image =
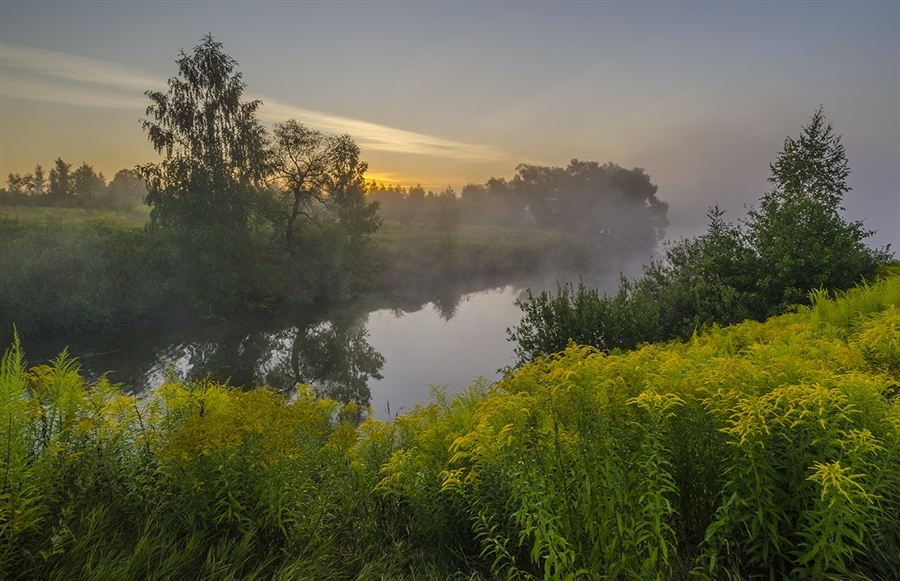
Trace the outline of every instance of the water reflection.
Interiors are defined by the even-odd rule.
[[[369,381],[381,379],[385,358],[368,342],[367,311],[357,309],[346,309],[329,313],[301,316],[274,324],[283,328],[274,331],[268,323],[253,329],[239,323],[229,323],[205,330],[210,340],[173,344],[158,352],[145,371],[143,381],[134,382],[137,391],[157,385],[168,379],[181,380],[211,379],[240,386],[267,385],[279,391],[290,391],[301,383],[310,384],[319,397],[327,397],[343,403],[354,403],[365,409],[371,402]]]
[[[497,379],[497,370],[514,362],[513,346],[507,341],[506,328],[518,324],[521,313],[514,304],[524,287],[529,285],[504,284],[471,288],[444,288],[342,304],[339,308],[314,311],[283,311],[236,318],[183,321],[167,326],[132,330],[117,339],[95,339],[80,344],[63,338],[38,342],[33,337],[21,336],[26,355],[31,365],[51,360],[68,345],[70,354],[78,358],[89,379],[108,372],[110,380],[121,384],[133,394],[158,387],[168,379],[191,380],[205,377],[243,387],[266,385],[287,393],[299,383],[309,383],[318,395],[366,408],[371,404],[375,418],[388,419],[395,413],[428,401],[429,385],[449,386],[449,394],[460,392],[480,376]]]
[[[265,383],[276,389],[284,390],[292,388],[299,383],[309,383],[319,397],[327,397],[343,403],[355,403],[364,409],[371,403],[370,379],[382,379],[381,371],[385,362],[384,357],[369,344],[366,323],[367,316],[341,316],[292,329],[288,332],[293,335],[288,357],[272,349],[270,353],[281,356],[280,361],[265,370]]]

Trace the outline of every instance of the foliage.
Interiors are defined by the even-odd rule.
[[[74,186],[71,174],[71,164],[64,162],[61,158],[57,158],[54,166],[50,171],[48,193],[51,199],[58,201],[64,200],[74,195]]]
[[[379,227],[380,221],[376,215],[378,204],[365,201],[365,188],[363,177],[368,165],[359,160],[360,149],[348,135],[329,135],[307,128],[294,119],[275,125],[272,152],[272,181],[277,190],[276,203],[273,208],[275,222],[283,229],[287,248],[294,255],[297,251],[297,243],[300,239],[298,217],[315,224],[320,222],[326,209],[333,210],[351,242],[351,246],[357,247]]]
[[[378,227],[377,206],[366,202],[362,175],[367,166],[359,161],[359,149],[349,136],[326,137],[291,121],[276,127],[274,144],[256,116],[260,101],[241,101],[245,86],[235,60],[222,51],[222,45],[207,34],[190,55],[183,52],[177,61],[180,76],[169,79],[169,92],[147,91],[151,102],[143,126],[156,151],[165,157],[161,163],[140,165],[137,169],[147,184],[146,203],[151,206],[151,227],[172,231],[171,244],[177,249],[177,278],[192,290],[188,295],[193,309],[228,312],[270,305],[284,298],[343,296],[342,287],[321,288],[320,280],[352,278],[363,244]],[[326,253],[295,260],[299,248],[314,250],[320,239],[325,238]],[[307,232],[296,222],[301,215],[320,224],[318,232]],[[331,217],[310,202],[328,198]],[[305,268],[309,262],[329,266],[318,271]],[[303,286],[311,276],[315,279],[312,292]],[[340,233],[328,226],[336,220]]]
[[[212,382],[162,385],[143,401],[126,395],[104,380],[89,385],[80,378],[77,364],[62,354],[53,364],[26,371],[17,342],[4,358],[0,387],[3,436],[0,440],[3,480],[0,492],[0,570],[16,578],[167,578],[176,577],[289,578],[300,573],[318,578],[342,577],[359,568],[363,552],[356,543],[370,540],[373,506],[356,487],[359,482],[373,481],[382,453],[373,445],[357,451],[356,426],[341,419],[356,412],[327,400],[317,400],[306,387],[290,398],[265,390],[243,392]]]
[[[0,204],[13,204],[21,206],[52,206],[89,208],[113,210],[129,210],[142,203],[146,190],[142,180],[135,170],[125,169],[118,171],[113,180],[107,184],[103,173],[97,173],[94,168],[85,162],[74,171],[70,173],[71,165],[58,158],[55,167],[50,171],[54,181],[53,196],[49,191],[42,166],[37,164],[33,173],[25,174],[9,174],[7,180],[7,190],[0,190]],[[65,175],[60,179],[60,168],[64,169]]]
[[[664,235],[668,220],[666,216],[668,205],[656,197],[657,186],[651,183],[648,175],[640,168],[627,170],[617,165],[572,160],[566,168],[520,164],[512,180],[491,178],[484,184],[466,184],[459,197],[449,188],[439,193],[427,192],[420,186],[405,189],[401,187],[369,184],[369,195],[381,204],[382,215],[386,218],[409,222],[430,222],[450,231],[455,224],[528,228],[532,230],[555,230],[580,236],[594,246],[598,254],[624,262],[633,257],[649,255]]]
[[[631,252],[637,255],[649,254],[663,237],[668,223],[666,215],[668,205],[656,197],[657,186],[651,183],[648,175],[640,168],[628,170],[611,163],[601,165],[596,162],[585,162],[573,159],[566,168],[533,166],[526,164],[518,166],[516,175],[509,184],[513,197],[519,200],[526,215],[542,226],[571,231],[590,236],[602,250],[616,254]]]
[[[138,169],[148,186],[147,203],[152,207],[151,220],[154,225],[184,229],[202,225],[213,225],[236,233],[244,230],[251,220],[256,189],[266,172],[265,144],[266,132],[255,116],[261,101],[241,102],[245,84],[234,60],[222,52],[222,45],[207,34],[190,55],[182,51],[177,61],[180,76],[169,78],[169,92],[149,91],[145,92],[152,102],[145,113],[152,118],[141,122],[155,150],[165,158],[161,163],[140,165]]]
[[[104,197],[109,200],[108,205],[125,209],[132,208],[143,203],[143,200],[147,193],[145,185],[138,172],[132,169],[123,169],[118,171],[108,185],[107,190]]]
[[[373,182],[366,184],[367,198],[378,203],[378,213],[386,220],[396,220],[406,225],[415,222],[431,225],[441,230],[454,231],[460,224],[465,203],[450,186],[437,193],[430,191],[426,192],[420,185],[414,186],[407,189],[400,186],[387,186]],[[520,225],[517,223],[504,223],[501,225]],[[465,221],[469,224],[485,222]]]
[[[811,305],[763,323],[747,322],[698,334],[688,343],[653,344],[608,355],[579,344],[513,371],[494,386],[482,380],[455,398],[435,388],[432,401],[386,423],[365,419],[357,407],[315,398],[308,385],[287,396],[262,387],[245,391],[209,380],[164,384],[141,398],[127,395],[104,379],[88,384],[65,352],[50,365],[28,368],[16,337],[0,368],[0,572],[17,579],[59,578],[410,579],[686,579],[896,579],[900,573],[900,405],[895,372],[900,278],[895,275],[831,298],[816,292]]]
[[[661,334],[658,323],[660,305],[645,295],[640,293],[640,289],[623,277],[616,295],[601,297],[596,289],[587,288],[581,280],[575,288],[572,284],[559,285],[555,295],[546,290],[535,296],[527,289],[527,299],[515,302],[524,314],[519,326],[507,330],[510,340],[516,342],[517,366],[522,365],[537,358],[564,350],[570,342],[593,346],[605,351],[620,348],[632,348],[641,343],[660,339]]]
[[[4,217],[0,230],[0,251],[3,257],[3,275],[0,279],[0,317],[6,326],[1,333],[9,333],[11,324],[18,324],[26,337],[32,333],[65,330],[72,333],[85,330],[114,329],[143,319],[156,312],[165,311],[184,301],[184,295],[170,284],[159,283],[169,277],[166,247],[160,237],[146,233],[141,227],[147,215],[55,209],[31,213],[20,207],[15,218]]]
[[[345,134],[335,140],[335,174],[330,185],[330,195],[339,224],[346,235],[352,250],[351,257],[361,250],[363,245],[381,225],[381,218],[377,216],[378,204],[367,200],[364,176],[369,164],[359,161],[360,149],[350,136]]]
[[[554,268],[582,269],[591,263],[591,249],[579,237],[551,231],[532,233],[522,229],[481,226],[460,226],[454,246],[445,245],[447,232],[418,224],[387,222],[361,251],[358,265],[349,261],[350,241],[337,221],[325,220],[317,227],[301,230],[299,244],[305,250],[290,257],[267,227],[259,226],[243,238],[252,237],[254,244],[240,247],[236,239],[205,236],[184,239],[170,229],[145,229],[149,211],[144,205],[128,211],[113,212],[82,208],[52,208],[29,206],[0,206],[0,253],[3,265],[0,280],[0,337],[9,340],[12,324],[17,324],[26,341],[36,333],[127,333],[132,325],[153,324],[186,316],[230,316],[229,312],[282,303],[285,308],[344,302],[360,291],[424,303],[441,296],[451,313],[461,294],[475,290],[482,284],[507,284],[514,277]],[[230,262],[217,253],[222,248],[230,249],[235,259]],[[222,274],[206,278],[207,271],[219,268]]]
[[[7,193],[13,195],[41,196],[46,194],[47,184],[43,168],[40,164],[37,164],[33,172],[24,176],[17,173],[12,173],[8,174],[7,185]]]
[[[757,579],[896,578],[900,567],[897,557],[900,475],[896,380],[884,373],[883,359],[897,357],[896,343],[874,337],[892,337],[900,295],[900,279],[894,277],[831,300],[818,294],[813,306],[767,321],[713,329],[689,342],[647,345],[636,351],[604,355],[591,348],[574,345],[513,372],[474,404],[456,404],[458,411],[422,424],[414,440],[393,454],[381,485],[395,498],[413,502],[441,463],[445,504],[467,506],[471,539],[479,541],[483,563],[499,578],[685,578],[691,570],[699,578]],[[875,341],[886,355],[872,357]],[[446,547],[461,539],[443,539]],[[429,499],[431,513],[439,510]]]
[[[809,290],[819,288],[847,288],[865,276],[871,276],[889,256],[888,250],[871,250],[862,241],[873,233],[864,229],[862,222],[848,222],[840,216],[842,197],[851,190],[845,181],[850,171],[840,135],[834,135],[831,123],[826,123],[821,106],[813,115],[797,140],[787,136],[783,148],[771,168],[773,189],[760,199],[760,208],[749,212],[748,234],[759,257],[761,276],[759,282],[762,293],[774,313],[790,304],[802,302]]]
[[[525,314],[521,325],[508,333],[518,344],[519,363],[564,349],[567,339],[588,343],[604,351],[614,348],[632,348],[643,342],[690,338],[697,331],[715,324],[726,325],[750,319],[759,321],[788,309],[791,305],[808,303],[808,292],[816,289],[843,290],[864,279],[870,278],[892,258],[889,249],[872,250],[862,242],[869,235],[860,222],[847,222],[839,215],[841,198],[849,189],[845,182],[849,171],[843,147],[819,108],[797,142],[789,137],[772,170],[775,189],[762,198],[760,210],[751,210],[745,226],[727,223],[718,207],[710,209],[706,234],[666,245],[663,260],[654,260],[644,268],[643,276],[633,281],[623,281],[617,295],[599,297],[594,289],[561,287],[555,296],[547,292],[519,304]]]

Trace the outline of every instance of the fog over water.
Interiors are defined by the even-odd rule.
[[[78,358],[85,375],[93,380],[106,373],[110,381],[122,383],[126,391],[140,393],[159,386],[169,378],[179,380],[209,377],[243,387],[266,383],[280,390],[290,390],[299,382],[309,382],[319,395],[350,399],[372,407],[373,417],[383,420],[408,411],[417,403],[428,404],[432,386],[444,388],[448,394],[459,393],[482,376],[491,383],[500,378],[500,369],[515,364],[514,344],[507,340],[507,329],[520,323],[521,312],[514,302],[525,297],[525,291],[555,290],[557,281],[577,281],[579,277],[570,273],[535,276],[529,283],[501,284],[427,302],[419,307],[373,308],[355,304],[322,313],[230,321],[199,319],[167,329],[145,329],[145,333],[131,333],[124,339],[91,339],[89,343],[22,337],[29,364],[47,363],[68,346],[69,355]],[[612,291],[617,287],[618,276],[607,274],[588,277],[585,282]]]

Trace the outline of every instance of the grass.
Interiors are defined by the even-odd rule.
[[[45,225],[51,224],[55,226],[67,225],[95,220],[99,220],[135,226],[144,226],[149,220],[149,208],[141,204],[128,211],[101,210],[76,208],[63,208],[28,206],[17,206],[2,205],[0,209],[0,225],[5,229],[21,223],[39,225]]]
[[[446,284],[448,280],[498,276],[510,276],[554,270],[583,271],[593,266],[593,251],[588,241],[575,235],[555,231],[479,225],[462,225],[453,230],[439,229],[432,224],[412,222],[386,221],[375,235],[374,261],[383,287],[390,285],[392,281],[407,285],[430,281],[437,284]]]
[[[900,579],[900,318],[900,276],[894,275],[768,320],[712,329],[685,342],[656,343],[608,355],[577,345],[512,371],[494,386],[482,381],[453,398],[435,389],[432,401],[386,423],[370,420],[357,425],[358,409],[315,398],[307,386],[288,396],[262,388],[247,391],[208,380],[164,384],[141,398],[128,396],[102,378],[91,384],[81,378],[77,363],[62,354],[52,365],[26,369],[16,341],[0,368],[0,576],[23,579],[152,579],[194,577],[200,579],[658,579]]]

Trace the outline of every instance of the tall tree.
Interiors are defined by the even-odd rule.
[[[71,164],[64,162],[61,158],[57,158],[49,173],[49,183],[48,194],[55,202],[70,200],[74,192],[72,175],[71,174]]]
[[[846,180],[850,171],[841,136],[834,133],[831,123],[826,123],[822,106],[813,115],[798,139],[786,137],[783,149],[770,167],[772,188],[760,201],[760,207],[749,212],[748,228],[751,241],[759,256],[762,275],[759,285],[769,304],[776,305],[772,312],[778,312],[786,305],[805,301],[808,291],[818,288],[848,288],[864,277],[872,275],[888,256],[887,250],[871,250],[862,241],[872,234],[858,221],[848,222],[841,216],[843,196],[851,190]]]
[[[337,138],[334,147],[335,170],[330,187],[330,193],[339,223],[349,239],[352,248],[357,248],[369,238],[381,225],[381,218],[377,215],[378,203],[366,200],[366,186],[364,176],[369,164],[360,161],[360,147],[345,133]]]
[[[348,135],[330,135],[305,127],[294,119],[275,125],[273,146],[271,155],[274,181],[278,190],[277,216],[284,224],[285,241],[290,251],[295,252],[298,239],[298,221],[301,217],[312,220],[325,209],[332,211],[353,245],[357,244],[377,229],[379,222],[376,215],[377,205],[366,201],[365,196],[367,188],[363,177],[368,165],[359,160],[360,149]]]
[[[98,197],[106,187],[106,180],[102,173],[97,173],[91,165],[84,162],[72,173],[72,187],[74,195],[83,200],[89,200]]]
[[[258,187],[266,172],[266,131],[255,116],[261,101],[241,101],[245,86],[235,60],[222,52],[222,45],[206,34],[190,55],[182,51],[178,60],[178,77],[169,78],[167,93],[152,91],[145,92],[153,103],[145,110],[150,119],[143,120],[142,125],[157,152],[166,158],[160,163],[139,166],[138,170],[148,186],[146,201],[151,207],[152,225],[185,229],[204,224],[234,229],[246,228],[252,216]]]
[[[9,173],[7,180],[7,190],[10,194],[19,195],[25,193],[27,186],[28,175],[24,176],[17,173]]]
[[[277,269],[270,263],[263,239],[256,228],[263,181],[267,171],[267,133],[256,117],[260,101],[242,101],[245,84],[234,60],[222,51],[222,45],[206,34],[190,55],[182,51],[177,61],[179,76],[168,79],[168,93],[152,91],[145,93],[153,103],[147,108],[143,126],[153,146],[164,160],[136,167],[147,186],[146,202],[151,208],[151,227],[172,231],[180,257],[176,262],[181,282],[196,308],[231,310],[271,302]]]
[[[315,204],[324,205],[333,165],[333,137],[306,127],[293,119],[275,125],[272,158],[273,179],[277,188],[277,199],[276,220],[284,222],[284,236],[288,250],[293,254],[296,248],[298,229],[297,221],[301,216],[313,220]]]
[[[40,164],[36,164],[33,174],[31,174],[31,180],[29,186],[29,191],[30,195],[42,195],[46,193],[47,185],[46,179],[43,168]]]

